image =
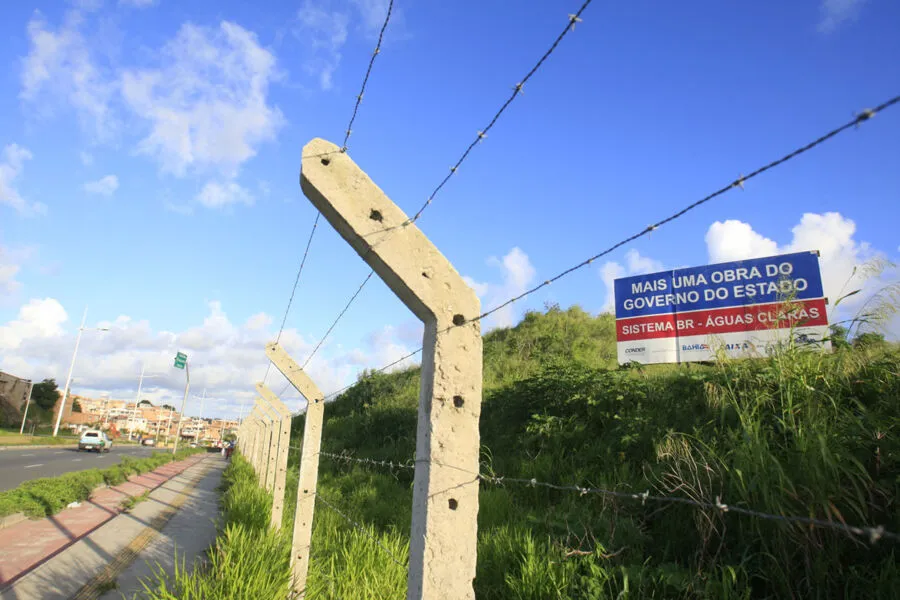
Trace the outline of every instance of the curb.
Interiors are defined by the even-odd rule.
[[[123,510],[119,509],[109,515],[79,536],[70,540],[62,546],[57,549],[30,566],[23,571],[11,577],[0,585],[0,598],[6,597],[3,595],[10,590],[17,582],[54,557],[63,552],[74,544],[83,539],[124,512]],[[154,491],[185,472],[188,469],[204,461],[206,457],[201,456],[198,460],[193,461],[192,464],[186,465],[177,473],[171,475],[149,490],[150,492]],[[191,456],[177,462],[191,461],[195,456]],[[17,522],[30,520],[27,517]]]
[[[9,527],[13,526],[29,519],[24,513],[14,513],[0,519],[0,530]]]

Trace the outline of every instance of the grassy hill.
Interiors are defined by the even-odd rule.
[[[614,321],[608,314],[594,317],[577,308],[551,308],[545,313],[529,313],[517,327],[493,331],[484,338],[484,394],[481,427],[482,472],[506,477],[686,499],[752,509],[776,515],[796,515],[900,530],[900,352],[889,344],[846,345],[830,356],[787,349],[766,359],[622,369],[615,365]],[[479,599],[627,598],[900,598],[900,543],[884,539],[875,543],[840,532],[685,505],[482,481],[480,497],[478,567],[475,588]],[[412,470],[369,467],[322,456],[308,598],[377,599],[404,597],[406,573],[401,563],[406,562],[410,519]],[[417,369],[367,377],[326,407],[323,451],[409,464],[414,455],[419,373]],[[292,455],[285,524],[291,527],[298,455]],[[260,530],[262,548],[290,544]],[[365,534],[333,510],[332,506],[367,529]],[[303,431],[302,416],[292,425],[295,437]],[[227,555],[231,538],[219,539]]]
[[[845,349],[828,356],[788,349],[766,360],[724,362],[713,366],[690,365],[616,369],[614,321],[610,315],[592,316],[579,309],[550,309],[544,314],[530,312],[516,328],[492,331],[484,340],[485,387],[481,425],[483,472],[541,481],[685,498],[714,503],[719,496],[724,503],[774,514],[806,516],[900,529],[900,377],[900,355],[895,348]],[[645,597],[860,597],[900,597],[899,545],[885,540],[870,546],[841,533],[705,510],[521,486],[481,484],[479,564],[476,588],[478,598],[560,598]],[[327,407],[323,450],[403,463],[414,457],[419,370],[369,376]],[[410,524],[411,471],[367,468],[323,458],[323,495],[402,550]],[[375,583],[397,568],[388,560],[375,559],[370,576]],[[318,560],[333,561],[340,545],[327,543]],[[350,590],[330,589],[321,581],[326,597],[353,597]],[[320,523],[315,534],[322,539],[336,535]]]

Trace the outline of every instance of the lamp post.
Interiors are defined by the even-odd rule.
[[[86,306],[83,316],[81,324],[79,328],[71,363],[67,378],[63,396],[60,407],[54,427],[53,436],[57,436],[69,391],[78,350],[82,333],[87,329],[102,331],[108,331],[110,328],[85,328],[86,317],[87,313],[87,308]]]
[[[131,440],[133,436],[138,411],[141,400],[142,383],[144,378],[149,378],[158,377],[161,375],[145,375],[145,366],[142,362],[141,373],[139,379],[139,383],[135,405],[130,423],[129,432],[129,440]]]

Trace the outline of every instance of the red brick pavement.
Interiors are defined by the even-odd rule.
[[[38,520],[25,521],[0,531],[0,587],[10,583],[66,548],[122,512],[120,505],[126,498],[140,495],[161,485],[203,459],[204,455],[196,455],[184,460],[164,465],[152,472],[130,477],[128,481],[114,487],[95,490],[90,499],[75,508],[66,509],[53,516]]]

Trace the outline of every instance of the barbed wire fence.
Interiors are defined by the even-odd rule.
[[[390,22],[393,12],[394,0],[389,0],[387,11],[374,49],[370,58],[359,92],[356,97],[352,112],[346,129],[340,152],[347,152],[353,125],[356,120],[376,59],[380,54],[385,32]],[[315,218],[287,304],[284,314],[275,342],[280,342],[296,292],[319,221],[322,213],[317,212]],[[271,362],[268,362],[262,383],[266,384],[271,368]],[[371,276],[371,272],[353,298],[353,300]],[[324,338],[310,356],[310,360],[324,340]],[[279,395],[283,395],[290,384],[288,383]]]
[[[789,525],[797,525],[834,531],[874,544],[884,540],[900,543],[900,534],[887,530],[882,526],[858,525],[806,516],[768,513],[748,506],[727,504],[720,496],[711,502],[681,496],[654,494],[621,489],[609,489],[574,483],[558,483],[460,469],[469,474],[481,484],[500,487],[511,486],[542,488],[583,497],[603,496],[638,503],[642,506],[651,504],[689,506],[699,510],[714,511],[722,515],[729,513]],[[900,103],[900,96],[895,96],[870,109],[862,111],[852,119],[830,130],[809,142],[765,164],[735,178],[729,178],[726,184],[657,221],[640,229],[538,284],[508,299],[477,315],[464,316],[449,327],[437,332],[440,336],[454,328],[482,320],[610,254],[622,247],[647,235],[737,188],[744,189],[747,182],[800,156],[843,133],[868,121],[877,114]],[[578,22],[592,0],[586,0],[575,14],[570,15],[566,27],[523,79],[515,85],[512,92],[484,129],[480,130],[447,174],[433,190],[425,202],[402,226],[416,223],[475,148],[482,141],[514,100],[522,93],[523,87],[539,69]],[[340,454],[322,451],[317,455],[338,462],[394,472],[414,472],[419,459],[410,459],[402,462],[355,456],[345,451]],[[409,567],[374,536],[371,531],[340,508],[335,501],[318,494],[316,501],[338,515],[352,527],[370,538],[395,563],[404,568]],[[306,368],[360,295],[375,272],[371,270],[349,299],[302,364],[302,369]],[[346,152],[354,123],[393,8],[391,0],[386,19],[382,28],[339,152]],[[390,370],[410,359],[422,351],[421,347],[381,367],[366,372],[355,382],[326,395],[325,400],[332,400],[367,379]],[[317,214],[278,335],[280,339],[319,218]],[[280,396],[289,388],[289,384],[282,389]],[[439,465],[456,469],[454,465]]]

